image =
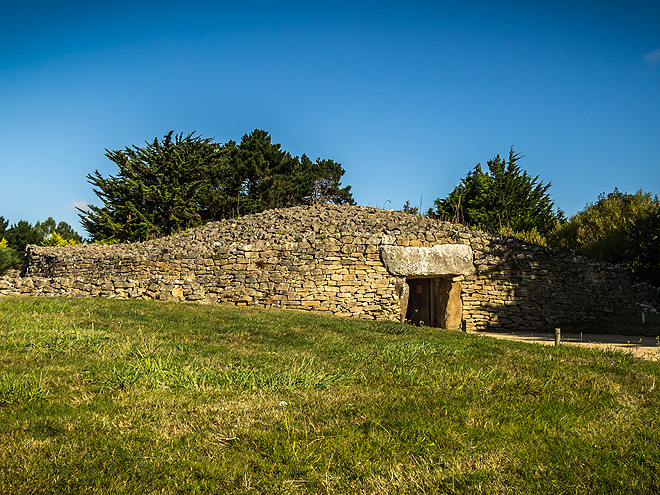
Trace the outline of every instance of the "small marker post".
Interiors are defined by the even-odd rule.
[[[561,336],[561,329],[559,328],[555,328],[555,346],[557,346],[560,344]]]

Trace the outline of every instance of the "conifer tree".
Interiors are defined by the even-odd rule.
[[[548,193],[551,184],[540,181],[538,176],[532,177],[517,164],[521,157],[511,148],[508,160],[504,160],[498,155],[487,163],[489,171],[483,171],[481,165],[477,164],[446,198],[435,200],[435,211],[429,211],[431,215],[467,224],[493,232],[507,231],[512,232],[537,232],[544,236],[554,229],[558,221],[563,220],[563,212],[554,209],[554,204]]]
[[[143,148],[135,146],[115,151],[106,150],[106,156],[120,168],[117,175],[104,178],[98,170],[86,177],[105,206],[90,206],[87,211],[80,210],[81,223],[94,240],[109,240],[132,241],[167,235],[197,225],[213,217],[213,210],[224,208],[223,191],[217,187],[226,162],[221,146],[209,139],[196,136],[192,133],[185,136],[170,131],[161,142],[157,139]]]
[[[327,201],[339,204],[344,203],[354,204],[349,185],[341,188],[341,178],[345,172],[339,163],[327,159],[323,160],[319,158],[314,162],[304,154],[299,158],[281,149],[281,144],[272,143],[268,132],[258,129],[243,136],[239,145],[231,142],[224,146],[229,150],[229,161],[231,170],[240,181],[240,185],[234,182],[236,202],[236,210],[238,214],[253,213],[280,207],[321,203]]]
[[[81,223],[94,240],[134,241],[167,235],[214,220],[229,218],[273,208],[314,203],[323,200],[354,203],[349,186],[341,187],[340,180],[344,172],[341,165],[331,160],[319,160],[313,162],[304,155],[300,158],[292,156],[273,142],[266,131],[258,129],[242,137],[240,144],[230,141],[223,145],[199,136],[168,133],[161,142],[157,139],[143,147],[132,146],[118,151],[106,151],[106,156],[120,168],[115,176],[103,177],[98,170],[86,177],[104,206],[90,206],[88,210],[80,210]]]

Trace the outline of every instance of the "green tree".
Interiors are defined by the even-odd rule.
[[[557,222],[563,220],[563,212],[556,210],[548,192],[551,184],[540,181],[538,176],[532,177],[518,165],[521,155],[515,153],[512,147],[507,161],[498,156],[487,162],[488,171],[483,171],[481,164],[477,164],[446,198],[434,201],[435,210],[428,211],[431,215],[474,226],[493,232],[503,231],[524,233],[534,231],[542,236],[546,235],[556,227]]]
[[[0,216],[0,245],[4,246],[0,250],[0,275],[5,269],[19,267],[22,262],[22,258],[25,247],[29,244],[41,245],[51,243],[53,238],[62,240],[61,245],[81,244],[83,240],[66,222],[56,223],[52,216],[43,222],[37,222],[33,227],[29,222],[22,220],[8,228],[9,222]]]
[[[328,201],[336,203],[354,203],[349,186],[341,187],[341,178],[345,172],[339,163],[327,159],[323,160],[319,158],[314,162],[304,154],[299,158],[281,149],[280,143],[272,143],[270,135],[264,130],[257,129],[243,136],[238,147],[231,141],[226,146],[229,151],[230,167],[234,178],[231,191],[237,199],[235,203],[237,214],[254,213],[274,208],[308,204],[315,204]]]
[[[85,242],[81,235],[77,232],[67,223],[63,221],[59,221],[56,226],[55,232],[62,236],[65,241],[73,241],[78,244]]]
[[[411,206],[410,202],[407,200],[403,206],[403,207],[402,211],[413,215],[419,215],[419,207],[415,206]]]
[[[10,269],[20,264],[20,260],[15,250],[9,246],[7,241],[4,237],[0,237],[0,276],[4,275],[8,269]],[[2,227],[2,220],[0,220],[0,227]]]
[[[6,230],[4,235],[7,241],[9,246],[18,252],[24,252],[26,245],[31,244],[40,245],[44,238],[44,234],[41,230],[33,226],[28,222],[24,220],[20,220],[18,223],[14,224],[8,229]]]
[[[142,148],[136,146],[114,151],[106,150],[106,156],[118,166],[119,171],[117,175],[104,178],[98,170],[86,177],[104,206],[90,206],[87,211],[80,210],[81,223],[94,240],[111,240],[132,241],[167,235],[191,227],[200,225],[226,211],[228,205],[221,179],[227,163],[226,154],[220,145],[210,139],[193,135],[174,135],[172,130],[160,141],[156,139]]]
[[[589,204],[550,235],[550,242],[552,246],[606,261],[620,264],[628,269],[635,280],[648,282],[660,287],[660,203],[658,197],[640,190],[633,194],[622,193],[616,189],[611,193],[601,194],[595,204]]]
[[[230,163],[234,173],[239,180],[237,194],[237,214],[260,212],[272,208],[288,206],[296,203],[296,198],[299,194],[300,185],[297,180],[300,173],[300,162],[285,151],[281,150],[281,145],[272,143],[271,138],[266,131],[258,129],[243,136],[240,145],[231,147]]]
[[[317,159],[315,163],[305,156],[293,157],[278,144],[274,144],[266,131],[258,129],[242,137],[240,144],[230,141],[224,145],[190,134],[186,136],[170,133],[160,142],[156,139],[143,148],[135,146],[117,151],[106,151],[106,155],[120,168],[117,175],[105,178],[97,171],[87,177],[104,206],[92,206],[86,211],[81,211],[81,222],[94,241],[111,240],[132,241],[166,235],[210,221],[258,212],[271,208],[314,203],[322,199],[338,202],[353,202],[349,186],[341,187],[340,180],[344,172],[341,165],[331,160]]]
[[[317,158],[313,163],[304,153],[300,159],[300,170],[298,175],[299,183],[296,198],[296,204],[323,204],[330,202],[337,204],[356,204],[350,191],[351,186],[347,186],[341,187],[341,179],[345,172],[341,165],[333,160]]]
[[[11,268],[18,268],[22,262],[22,254],[27,244],[37,244],[41,242],[43,238],[40,232],[32,226],[29,222],[22,220],[8,228],[9,222],[0,217],[0,252],[0,274]]]
[[[44,246],[67,246],[78,245],[82,243],[72,238],[66,239],[60,234],[56,230],[50,235],[45,237],[41,244]]]
[[[42,232],[45,238],[52,237],[54,233],[60,235],[65,242],[71,240],[81,244],[83,241],[82,237],[67,223],[63,221],[57,223],[52,217],[48,217],[48,219],[43,222],[37,222],[34,227]]]

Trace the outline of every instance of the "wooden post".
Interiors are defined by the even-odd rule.
[[[560,343],[561,336],[561,332],[560,328],[555,328],[555,346],[558,346]]]
[[[643,311],[641,314],[641,323],[644,324],[645,324],[645,314]]]
[[[462,320],[461,321],[461,326],[462,332],[467,332],[467,323],[465,319],[464,319]]]

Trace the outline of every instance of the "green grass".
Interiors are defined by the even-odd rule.
[[[659,493],[660,485],[660,365],[617,352],[562,346],[556,348],[490,339],[469,334],[397,324],[335,319],[307,313],[143,301],[22,298],[0,298],[0,493],[344,493],[349,494],[478,493]]]

